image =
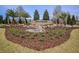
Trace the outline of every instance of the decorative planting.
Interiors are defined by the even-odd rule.
[[[26,31],[27,29],[28,28],[24,29],[22,28],[24,27],[20,27],[20,28],[16,26],[17,27],[11,27],[13,26],[9,27],[6,27],[6,32],[5,33],[7,40],[9,40],[15,43],[22,45],[24,47],[26,47],[40,51],[40,50],[44,50],[50,48],[52,48],[63,43],[68,40],[70,36],[70,32],[71,32],[73,28],[67,28],[59,27],[55,27],[50,29],[50,28],[45,29],[45,32],[39,32],[35,33],[37,32],[32,32]]]

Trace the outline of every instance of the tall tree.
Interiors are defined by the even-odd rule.
[[[74,15],[72,15],[72,25],[75,25],[76,24],[76,20]]]
[[[2,24],[3,18],[2,14],[1,16],[0,14],[0,24]]]
[[[32,17],[26,12],[25,12],[23,17],[25,18],[25,22],[27,23],[27,19],[26,18]]]
[[[49,20],[49,14],[47,10],[48,9],[46,9],[43,16],[43,20]]]
[[[59,19],[57,19],[57,24],[59,24]]]
[[[53,18],[55,19],[56,25],[57,23],[59,18],[60,18],[62,10],[61,11],[61,6],[57,5],[59,6],[56,6],[53,13]]]
[[[5,24],[5,20],[2,20],[2,23]]]
[[[25,19],[31,16],[24,10],[22,6],[18,6],[16,9],[16,13],[15,11],[16,17],[19,17],[19,23],[22,24],[23,23],[23,19],[22,21],[21,17],[24,17],[27,24],[27,19]]]
[[[19,23],[22,24],[24,22],[20,19],[19,18]]]
[[[59,18],[61,14],[62,10],[61,11],[61,6],[56,6],[54,10],[53,16],[57,18]]]
[[[34,15],[34,20],[39,20],[39,15],[38,10],[35,10]]]
[[[12,23],[10,19],[9,20],[9,24],[11,24]]]
[[[6,14],[11,17],[12,17],[12,22],[15,23],[16,23],[15,18],[14,20],[15,14],[15,12],[13,10],[9,9],[8,9]],[[8,22],[9,22],[9,21],[8,20]]]
[[[76,21],[74,16],[73,14],[72,19],[70,15],[68,15],[67,22],[67,24],[72,26],[76,24]]]
[[[71,18],[70,13],[67,18],[67,23],[69,26],[71,22]]]
[[[16,17],[19,17],[19,23],[22,24],[23,23],[21,19],[21,17],[23,17],[25,13],[25,11],[22,6],[19,6],[16,8],[16,12],[15,13]]]
[[[7,14],[4,20],[4,24],[9,24],[9,16]]]
[[[62,12],[60,16],[59,16],[62,20],[64,24],[65,26],[67,22],[67,21],[66,17],[67,19],[67,13],[63,12]]]

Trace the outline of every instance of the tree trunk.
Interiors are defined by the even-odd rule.
[[[21,19],[19,16],[19,24],[21,24],[21,21],[20,23]]]
[[[27,24],[27,19],[25,17],[25,21]]]
[[[8,17],[7,24],[9,24],[9,16],[6,17]]]
[[[13,16],[13,20],[12,21],[14,25],[15,23],[14,17]]]

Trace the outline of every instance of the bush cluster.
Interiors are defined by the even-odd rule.
[[[51,39],[53,40],[54,38],[61,37],[64,35],[67,30],[65,29],[59,29],[55,30],[57,29],[54,30],[54,29],[46,31],[47,32],[40,32],[38,33],[30,32],[23,30],[11,27],[9,30],[14,36],[24,38],[29,40],[33,39],[32,40],[37,38],[40,42],[42,42],[46,40],[47,38],[48,40]]]
[[[14,35],[19,37],[20,36],[25,34],[25,31],[15,28],[9,28],[9,31]]]

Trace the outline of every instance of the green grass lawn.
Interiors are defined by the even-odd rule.
[[[69,40],[63,44],[60,45],[53,48],[50,48],[42,51],[38,51],[24,47],[21,46],[17,44],[13,43],[9,41],[5,38],[5,29],[1,29],[0,32],[0,52],[79,52],[79,29],[76,29],[71,32],[71,35]]]

